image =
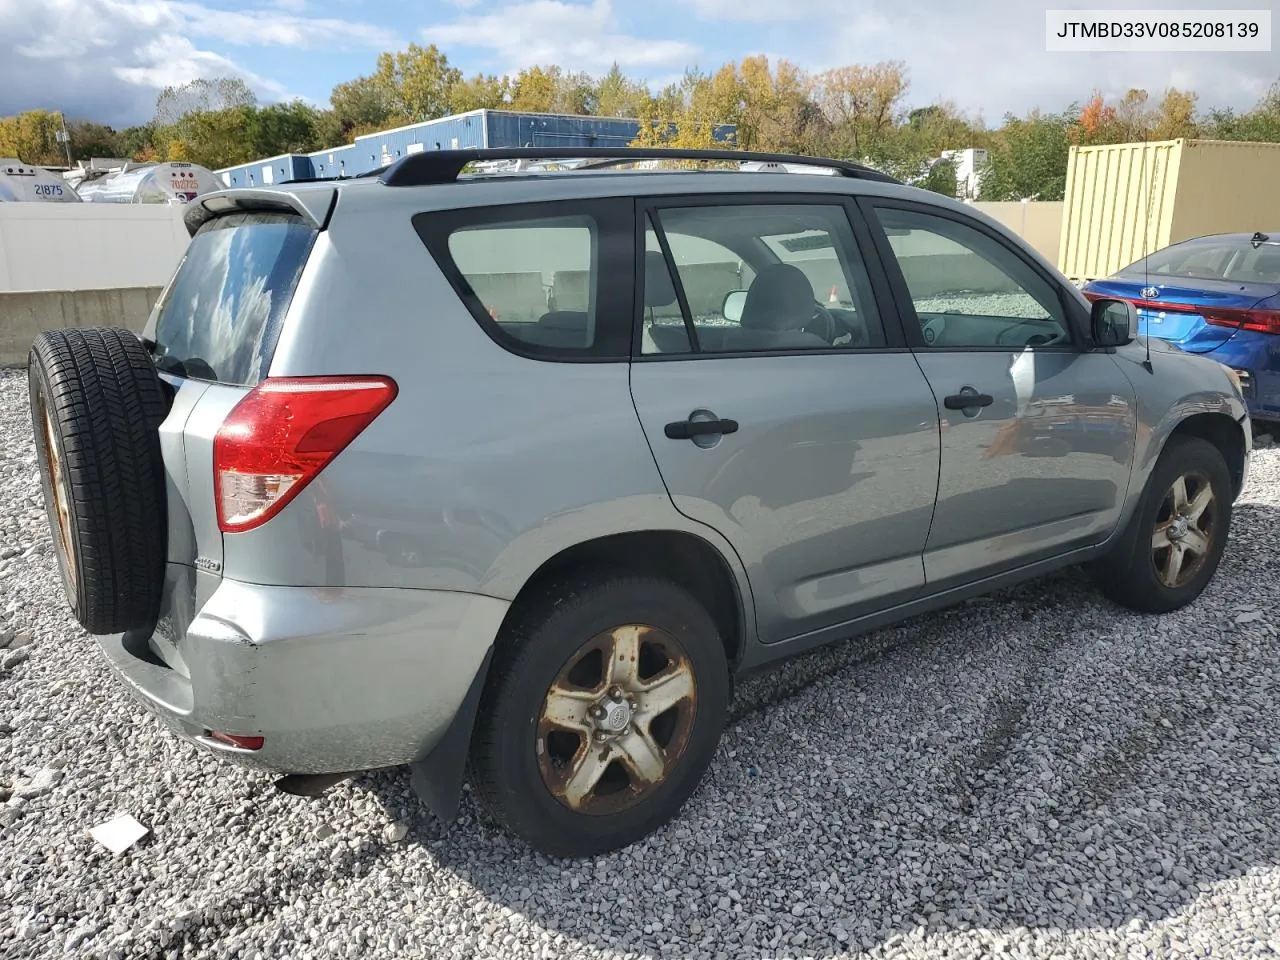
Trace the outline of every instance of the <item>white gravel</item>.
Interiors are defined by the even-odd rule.
[[[447,835],[414,802],[404,774],[369,775],[311,801],[276,794],[269,778],[223,765],[169,736],[111,680],[90,639],[73,626],[60,594],[37,489],[23,374],[0,375],[0,637],[30,657],[0,669],[0,956],[469,958],[706,957],[1239,957],[1280,955],[1280,668],[1275,611],[1280,595],[1280,451],[1260,451],[1223,568],[1205,598],[1181,614],[1151,619],[1118,611],[1071,572],[878,634],[867,644],[829,649],[744,685],[712,774],[676,822],[627,852],[586,862],[553,862],[531,854],[477,818],[471,802]],[[92,842],[87,831],[121,812],[134,814],[152,834],[118,857]]]

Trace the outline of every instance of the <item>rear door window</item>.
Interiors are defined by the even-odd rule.
[[[184,377],[235,385],[253,385],[264,379],[279,335],[280,327],[318,231],[300,216],[276,212],[246,212],[221,216],[205,223],[190,241],[185,257],[152,313],[157,368]]]

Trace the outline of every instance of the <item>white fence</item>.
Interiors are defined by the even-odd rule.
[[[186,208],[180,205],[140,204],[50,204],[30,203],[0,203],[0,292],[72,291],[160,287],[167,283],[190,240],[181,219]]]

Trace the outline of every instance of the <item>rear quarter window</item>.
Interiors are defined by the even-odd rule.
[[[318,231],[299,216],[275,212],[248,212],[225,215],[205,223],[195,234],[177,271],[153,311],[149,326],[158,368],[176,375],[234,385],[254,385],[265,377],[284,317]]]
[[[621,200],[526,204],[418,214],[414,226],[457,294],[477,322],[500,345],[517,354],[548,360],[617,360],[629,356],[633,309],[634,246],[632,206]]]

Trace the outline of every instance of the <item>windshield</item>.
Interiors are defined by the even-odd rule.
[[[317,232],[298,215],[249,211],[220,217],[203,224],[192,240],[174,278],[153,311],[156,363],[160,369],[185,377],[238,385],[252,385],[264,378],[284,316]]]
[[[1119,272],[1127,275],[1140,274],[1144,276],[1265,283],[1280,283],[1280,243],[1270,241],[1254,246],[1248,239],[1232,238],[1210,238],[1206,240],[1175,244],[1134,263]]]

